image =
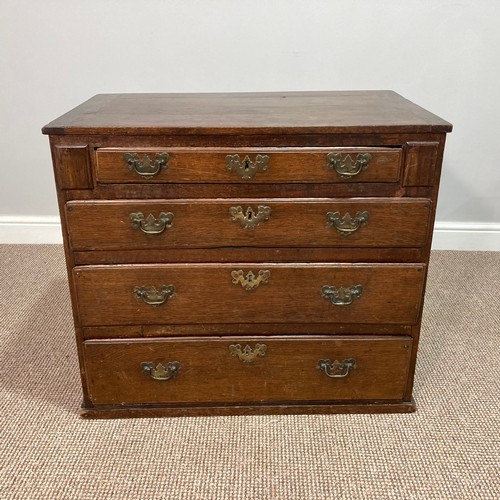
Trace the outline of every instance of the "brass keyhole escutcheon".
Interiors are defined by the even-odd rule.
[[[245,212],[241,206],[233,207],[229,207],[229,212],[231,216],[232,221],[240,224],[242,228],[249,229],[254,229],[261,222],[266,222],[270,219],[271,211],[271,207],[264,205],[259,205],[256,212],[250,207],[248,207]]]
[[[248,364],[254,361],[258,357],[265,357],[267,350],[267,346],[264,344],[257,343],[253,349],[247,344],[243,349],[240,344],[233,344],[229,346],[229,351],[232,356],[237,357],[244,363]]]
[[[271,273],[269,270],[259,270],[256,276],[251,270],[245,275],[243,270],[231,270],[232,283],[236,285],[241,285],[243,289],[247,291],[251,291],[256,289],[260,284],[268,284]]]
[[[270,158],[266,155],[257,154],[253,162],[247,154],[242,161],[238,154],[233,155],[228,155],[225,157],[226,163],[226,167],[229,172],[235,172],[238,176],[244,180],[249,180],[253,178],[257,172],[265,172],[267,171]]]

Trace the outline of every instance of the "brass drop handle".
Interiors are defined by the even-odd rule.
[[[226,167],[229,172],[234,172],[244,180],[249,180],[253,178],[257,172],[263,172],[267,171],[270,158],[266,155],[257,154],[253,162],[247,154],[241,161],[239,154],[226,156]]]
[[[166,228],[170,228],[173,224],[174,215],[170,212],[160,212],[157,220],[151,212],[146,218],[143,213],[139,212],[137,213],[131,213],[129,215],[133,228],[138,229],[147,234],[153,235],[162,233]]]
[[[152,362],[142,362],[140,365],[143,372],[151,377],[152,379],[162,381],[170,380],[178,374],[181,368],[181,364],[177,361],[174,361],[163,364],[161,363],[156,364]]]
[[[366,211],[358,211],[353,219],[349,213],[347,213],[341,218],[340,212],[328,212],[326,215],[328,223],[330,226],[335,228],[338,232],[344,236],[348,236],[356,231],[362,227],[368,225],[369,213]]]
[[[173,296],[175,289],[173,285],[163,285],[159,292],[155,287],[137,286],[134,289],[134,293],[136,298],[142,300],[147,304],[151,305],[156,306],[160,305],[166,302],[169,298]]]
[[[271,212],[271,207],[263,205],[259,205],[256,213],[250,206],[244,213],[242,206],[232,207],[229,208],[229,212],[231,216],[233,222],[239,223],[243,228],[248,229],[252,229],[256,227],[261,222],[266,222],[269,220]]]
[[[259,344],[261,343],[255,345],[255,348],[253,349],[247,344],[243,349],[240,344],[234,344],[229,346],[229,351],[232,356],[237,357],[244,363],[248,364],[254,361],[258,356],[263,357],[266,355],[267,347],[265,344]]]
[[[341,178],[346,179],[354,177],[367,168],[372,156],[368,153],[363,153],[357,154],[355,161],[349,153],[343,157],[340,153],[334,153],[332,152],[327,154],[327,167],[337,172]]]
[[[344,306],[348,305],[352,303],[354,299],[359,299],[363,291],[362,285],[355,285],[348,287],[340,287],[338,288],[334,286],[324,285],[321,290],[323,298],[330,301],[333,304],[339,306]]]
[[[356,364],[354,359],[350,358],[341,361],[335,360],[332,362],[328,359],[322,359],[318,361],[318,368],[322,370],[329,378],[341,378],[346,377],[349,373],[351,369],[354,369]]]
[[[169,159],[169,154],[165,152],[157,153],[156,154],[153,161],[148,154],[144,154],[141,159],[138,153],[124,153],[124,160],[128,165],[130,170],[134,171],[142,177],[150,179],[157,175],[161,170],[167,168]]]

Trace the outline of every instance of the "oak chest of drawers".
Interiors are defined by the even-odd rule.
[[[236,94],[132,94],[98,95],[43,128],[50,139],[62,224],[83,389],[82,415],[89,417],[271,413],[406,412],[414,410],[412,388],[437,195],[446,133],[451,131],[451,125],[391,91]]]

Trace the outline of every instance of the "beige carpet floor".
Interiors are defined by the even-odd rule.
[[[436,252],[432,256],[415,389],[418,411],[411,415],[260,416],[89,421],[78,418],[78,409],[81,399],[67,285],[61,246],[0,246],[0,499],[289,499],[500,499],[500,253]]]

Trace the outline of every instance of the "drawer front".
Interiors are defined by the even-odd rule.
[[[216,149],[202,148],[181,149],[177,148],[160,149],[156,148],[133,150],[121,148],[100,148],[96,150],[97,183],[290,183],[396,182],[400,176],[402,152],[401,148],[268,148],[261,149],[251,148],[220,148]]]
[[[68,203],[66,209],[71,246],[76,251],[97,250],[120,250],[177,248],[256,247],[418,247],[425,244],[427,239],[431,202],[424,199],[382,199],[330,200],[227,200],[223,201],[207,200],[169,201],[162,200],[108,201],[77,201]]]
[[[344,337],[282,338],[278,339],[234,337],[222,340],[195,339],[183,340],[178,339],[91,341],[84,342],[85,361],[90,397],[94,404],[187,403],[237,403],[292,401],[401,400],[406,385],[412,341],[410,337]]]
[[[420,264],[282,264],[188,264],[98,266],[77,267],[73,271],[82,326],[142,324],[254,323],[362,323],[415,324],[418,317],[424,279],[424,266]]]

